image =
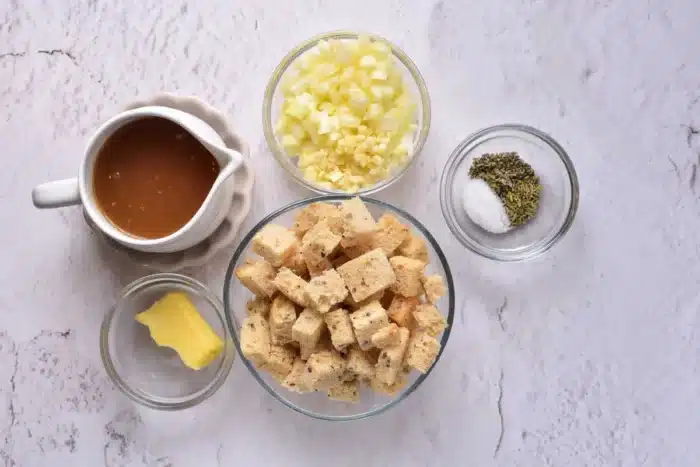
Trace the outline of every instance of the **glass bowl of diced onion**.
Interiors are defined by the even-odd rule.
[[[266,139],[273,154],[282,167],[301,185],[319,194],[350,193],[365,195],[375,193],[397,181],[407,170],[421,151],[427,139],[431,118],[430,100],[424,80],[415,64],[400,48],[379,36],[348,31],[337,31],[318,35],[297,46],[286,55],[274,71],[265,91],[263,106],[263,126]]]
[[[437,365],[448,341],[454,318],[455,298],[454,284],[446,257],[432,234],[415,218],[403,210],[378,200],[367,198],[362,198],[371,215],[376,219],[387,213],[392,215],[409,228],[413,236],[425,243],[429,260],[425,274],[442,276],[446,292],[434,304],[445,318],[447,328],[436,338],[440,344],[440,349],[430,369],[424,374],[414,371],[404,375],[402,382],[391,393],[377,392],[362,384],[359,390],[359,402],[355,403],[333,400],[323,391],[298,394],[286,389],[268,372],[243,357],[241,359],[259,384],[277,400],[295,411],[314,418],[332,421],[346,421],[366,418],[385,412],[403,400],[417,389]],[[291,227],[298,213],[314,203],[325,203],[338,204],[353,197],[349,195],[326,195],[294,202],[277,210],[263,219],[244,237],[235,251],[226,271],[223,294],[226,320],[238,352],[242,356],[240,327],[248,315],[247,303],[254,298],[251,292],[236,278],[235,271],[248,260],[257,258],[252,249],[253,239],[268,223]]]

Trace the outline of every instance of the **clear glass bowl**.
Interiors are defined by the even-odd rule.
[[[258,369],[246,359],[242,358],[246,366],[258,382],[275,398],[291,409],[314,418],[335,421],[345,421],[370,417],[390,409],[411,394],[427,377],[430,371],[424,375],[413,372],[409,376],[408,384],[394,396],[388,396],[375,393],[365,387],[360,391],[361,401],[356,404],[330,400],[325,393],[296,394],[282,387],[267,373]],[[223,293],[228,327],[237,348],[240,354],[239,330],[241,323],[247,315],[246,303],[253,295],[235,278],[234,271],[247,259],[254,256],[251,249],[251,240],[267,223],[274,223],[285,226],[291,226],[297,213],[307,205],[319,201],[335,203],[351,198],[349,195],[329,195],[297,201],[274,212],[259,222],[243,239],[236,250],[231,260],[226,273]],[[437,364],[449,338],[454,316],[455,297],[453,279],[445,256],[434,238],[421,223],[403,210],[374,199],[363,199],[375,218],[386,212],[392,213],[403,223],[410,226],[413,232],[426,240],[430,259],[426,272],[441,275],[444,279],[447,292],[435,305],[446,315],[448,326],[440,338],[441,350],[436,359]]]
[[[572,162],[563,148],[550,136],[532,127],[516,124],[504,124],[483,129],[467,137],[452,153],[443,171],[440,184],[440,195],[442,212],[450,230],[463,245],[482,256],[499,261],[519,261],[531,259],[545,252],[566,234],[573,222],[578,207],[579,193],[578,179]],[[515,151],[530,164],[538,175],[543,188],[537,215],[529,222],[504,234],[492,234],[481,228],[468,217],[461,203],[463,184],[469,177],[468,173],[473,159],[487,153],[498,153]]]
[[[168,273],[148,275],[133,282],[124,289],[113,308],[109,310],[103,321],[100,337],[101,354],[106,371],[118,388],[134,401],[150,408],[165,410],[177,410],[194,406],[211,396],[222,385],[229,373],[235,356],[234,347],[228,334],[221,301],[201,283],[183,275]],[[174,291],[186,292],[203,317],[224,342],[224,349],[217,359],[206,367],[196,371],[185,366],[173,349],[158,346],[151,338],[147,328],[135,320],[135,315],[146,309],[165,294]]]
[[[425,82],[417,67],[409,57],[396,45],[377,35],[352,32],[348,31],[334,31],[315,36],[299,45],[287,54],[274,71],[265,91],[263,105],[263,127],[266,140],[274,156],[281,166],[301,185],[312,191],[321,194],[342,194],[342,191],[329,189],[306,180],[296,164],[296,160],[288,155],[274,131],[274,127],[279,118],[283,99],[278,86],[295,61],[305,53],[318,44],[319,41],[333,39],[357,39],[360,35],[368,37],[375,41],[381,41],[390,46],[397,65],[401,68],[406,78],[405,82],[416,99],[416,121],[417,129],[413,136],[413,150],[407,156],[403,164],[395,168],[390,177],[370,187],[357,191],[356,195],[369,195],[377,192],[389,186],[403,176],[422,149],[427,139],[431,120],[431,111],[430,100]]]

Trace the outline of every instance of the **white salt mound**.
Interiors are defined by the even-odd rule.
[[[471,220],[484,229],[492,233],[500,234],[508,232],[512,228],[506,212],[505,207],[500,199],[488,185],[484,180],[468,178],[464,186],[462,197],[462,204],[465,211]]]

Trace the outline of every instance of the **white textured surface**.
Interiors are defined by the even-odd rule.
[[[697,176],[700,153],[700,27],[700,4],[697,0],[477,1],[377,1],[332,2],[301,0],[274,3],[217,1],[183,2],[127,0],[122,2],[9,0],[0,4],[0,136],[3,166],[0,175],[0,239],[5,247],[0,268],[0,466],[76,465],[95,466],[312,465],[541,466],[696,466],[700,464],[700,287],[700,224]],[[227,383],[215,397],[189,414],[163,414],[137,410],[108,383],[98,355],[97,334],[102,315],[121,286],[142,274],[100,248],[85,228],[78,208],[43,212],[32,210],[29,190],[39,182],[74,175],[87,134],[126,102],[163,90],[199,95],[229,113],[251,144],[259,177],[248,226],[276,207],[304,195],[277,169],[261,137],[260,110],[264,85],[276,62],[291,46],[317,32],[338,28],[363,28],[395,40],[411,55],[425,75],[433,100],[433,129],[422,158],[401,183],[379,196],[409,210],[430,227],[447,250],[459,286],[457,316],[451,342],[430,380],[404,403],[377,419],[349,424],[321,423],[290,412],[268,396],[237,362]],[[521,121],[548,131],[568,149],[579,171],[582,193],[578,220],[564,241],[545,257],[526,264],[494,264],[468,253],[454,243],[440,216],[437,183],[442,165],[458,141],[477,128],[505,121]],[[192,274],[219,290],[226,255]]]

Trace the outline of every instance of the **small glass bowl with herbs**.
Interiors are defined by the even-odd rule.
[[[534,258],[551,248],[570,228],[577,210],[579,194],[578,179],[572,162],[563,148],[550,136],[532,127],[516,124],[506,124],[486,128],[467,137],[452,153],[442,174],[440,190],[441,207],[448,226],[457,239],[469,249],[485,257],[500,261],[520,261]]]

